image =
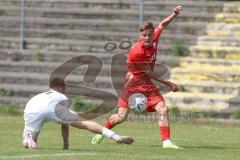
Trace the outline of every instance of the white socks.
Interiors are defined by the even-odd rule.
[[[163,143],[163,145],[168,145],[172,143],[171,140],[164,140]]]
[[[102,131],[102,134],[107,137],[111,139],[114,139],[115,136],[118,136],[116,133],[104,127]]]

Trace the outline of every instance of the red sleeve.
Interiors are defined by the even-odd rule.
[[[157,27],[154,32],[154,39],[153,40],[158,42],[158,40],[162,31],[163,31],[163,28]]]

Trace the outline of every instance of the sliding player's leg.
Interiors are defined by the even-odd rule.
[[[128,116],[129,108],[125,107],[119,107],[118,109],[118,113],[116,114],[111,115],[108,119],[105,125],[106,128],[111,129],[117,125],[121,123],[126,120],[127,116]],[[96,134],[93,138],[92,140],[92,144],[97,144],[101,143],[101,142],[104,137],[104,136],[100,134]]]
[[[83,119],[80,117],[79,117],[71,123],[72,126],[81,129],[85,129],[97,134],[100,134],[109,138],[112,139],[118,143],[132,144],[133,140],[131,137],[125,136],[120,136],[118,135],[114,132],[104,127],[103,127],[97,123],[92,121],[88,121]]]

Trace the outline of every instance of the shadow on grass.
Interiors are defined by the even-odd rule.
[[[52,148],[48,147],[49,148],[39,148],[38,150],[42,152],[49,151],[52,153],[55,151],[56,153],[67,152],[65,153],[70,152],[92,152],[93,150],[93,149],[79,148],[81,147],[77,148],[71,148],[71,147],[67,150],[65,150],[61,148],[57,147],[59,148],[54,148],[54,145]],[[94,153],[95,152],[97,152],[102,153],[107,152],[104,148],[103,146],[102,149],[98,148],[99,149],[94,148]]]
[[[234,149],[238,149],[240,148],[236,147],[231,146],[233,147],[221,146],[210,146],[212,145],[204,146],[189,146],[185,145],[187,146],[183,146],[184,148],[189,149],[217,149],[215,150],[220,149],[225,150]]]
[[[183,148],[188,149],[209,149],[207,150],[212,149],[222,149],[220,150],[225,149],[231,149],[233,148],[229,148],[217,146],[182,146]]]
[[[218,150],[227,149],[235,149],[237,148],[233,148],[218,146],[210,146],[212,145],[206,146],[198,146],[184,145],[178,145],[181,147],[185,149],[209,149],[207,150],[212,149],[217,149],[215,150],[220,149]],[[148,145],[149,147],[153,147],[153,148],[157,147],[158,148],[162,148],[162,145]]]

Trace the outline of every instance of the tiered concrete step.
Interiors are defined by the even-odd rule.
[[[240,5],[239,1],[235,1],[237,2],[225,3],[224,5],[223,12],[226,13],[240,13]]]
[[[103,3],[96,0],[77,0],[72,1],[54,0],[50,1],[44,0],[38,0],[34,1],[27,1],[27,14],[26,25],[28,29],[26,31],[27,37],[27,48],[34,50],[28,51],[21,56],[16,56],[14,51],[6,52],[8,51],[0,51],[6,55],[11,55],[6,58],[17,61],[24,60],[23,62],[0,62],[1,68],[0,80],[4,84],[0,87],[12,92],[12,97],[0,97],[0,101],[7,102],[15,101],[15,96],[23,96],[16,99],[16,103],[25,103],[28,96],[47,89],[47,83],[50,71],[52,71],[69,56],[69,58],[74,57],[78,52],[82,53],[93,54],[101,53],[100,57],[109,64],[110,62],[108,55],[103,49],[105,43],[93,41],[86,41],[86,38],[95,40],[99,38],[109,40],[120,40],[125,37],[130,38],[137,36],[138,22],[138,8],[133,1],[122,2],[110,0],[105,0]],[[184,107],[189,106],[202,110],[213,107],[213,110],[221,110],[228,106],[228,99],[237,93],[238,84],[234,82],[224,85],[220,82],[204,83],[199,84],[191,81],[179,81],[181,88],[184,93],[175,93],[166,95],[168,101],[173,105]],[[193,37],[183,35],[200,34],[204,32],[206,22],[211,21],[214,17],[214,13],[222,11],[222,3],[216,2],[195,2],[189,1],[181,3],[186,5],[185,12],[174,21],[168,28],[162,38],[164,38],[160,45],[161,53],[167,49],[177,35],[191,45],[194,41]],[[18,34],[19,21],[18,19],[20,6],[10,7],[10,5],[0,5],[0,15],[13,16],[8,19],[4,16],[0,17],[3,22],[10,22],[0,24],[0,30],[2,35],[9,36],[14,36]],[[180,1],[145,1],[145,6],[148,11],[145,12],[147,18],[153,19],[157,23],[171,12],[172,8]],[[94,87],[107,89],[112,88],[110,79],[105,78],[111,75],[104,73],[98,77],[96,84],[87,84],[81,81],[77,84],[87,85]],[[1,41],[2,47],[11,48],[18,47],[18,40],[4,37]],[[43,60],[48,62],[30,62],[34,60],[39,48],[45,49]],[[68,78],[69,82],[77,83],[78,81],[84,79],[82,75],[73,74]],[[71,37],[78,40],[77,42],[72,40],[58,40],[65,38]],[[15,0],[2,0],[0,4],[13,2]],[[219,95],[224,93],[229,94],[225,99]],[[91,30],[105,31],[101,33],[95,32],[87,32]],[[205,92],[204,95],[198,96],[198,91]],[[33,36],[42,37],[41,39],[28,38]],[[59,39],[43,39],[51,36]],[[58,51],[61,51],[57,57],[55,61],[53,56],[56,56]],[[110,66],[104,68],[107,73]],[[49,29],[39,30],[37,28],[47,28]],[[6,26],[12,29],[4,30]],[[167,36],[172,33],[175,37]],[[86,11],[93,11],[87,15]],[[48,63],[54,59],[55,63]],[[79,11],[78,7],[84,8]],[[43,16],[44,18],[32,16]],[[201,104],[202,100],[206,105]],[[66,14],[62,9],[66,9]],[[85,46],[90,44],[90,48]],[[190,92],[195,92],[193,96]],[[202,13],[203,10],[208,14]],[[63,29],[67,32],[62,33]],[[10,70],[15,72],[8,73]],[[123,10],[120,13],[118,9]],[[84,32],[80,31],[75,30],[84,30]],[[110,34],[111,31],[116,33]],[[98,20],[94,19],[98,16]],[[41,45],[37,46],[38,42]],[[216,92],[220,94],[211,93]]]
[[[14,84],[0,84],[0,88],[5,90],[8,91],[9,91],[10,95],[11,96],[1,96],[4,97],[8,97],[12,96],[13,97],[24,97],[28,98],[33,96],[41,92],[47,91],[49,89],[48,85],[32,85],[24,84],[20,85]],[[117,94],[113,88],[109,88],[97,87],[96,89],[111,93],[115,95]],[[70,97],[71,93],[69,94],[68,90],[67,89],[66,94],[68,94]],[[81,86],[83,85],[79,84],[75,86]],[[87,87],[87,85],[84,85],[84,87]],[[66,83],[69,84],[69,82]],[[80,92],[79,95],[80,97]]]
[[[228,101],[233,97],[228,95],[226,96],[215,94],[201,94],[201,96],[196,96],[198,95],[190,93],[182,94],[184,93],[177,94],[179,93],[173,93],[172,95],[168,94],[164,96],[167,104],[171,107],[173,106],[177,106],[181,109],[183,110],[202,111],[223,111],[227,109],[228,109],[229,105]],[[10,97],[0,97],[0,103],[3,104],[12,104],[17,105],[23,108],[25,107],[26,103],[30,98],[32,96],[26,97],[21,97],[17,96],[17,97],[12,96]]]
[[[25,85],[3,84],[5,85],[0,84],[0,88],[6,90],[6,91],[10,91],[11,95],[9,96],[1,96],[0,99],[0,104],[2,105],[6,104],[7,105],[11,104],[16,105],[22,108],[24,108],[28,100],[33,96],[39,93],[44,92],[48,90],[48,86],[46,85]],[[112,89],[108,90],[110,89],[101,88],[101,91],[111,93],[116,96],[116,92]],[[71,97],[75,95],[67,93],[67,96]],[[80,94],[75,96],[78,96],[82,94],[80,93],[78,93]],[[95,98],[93,97],[88,97],[91,98]],[[98,90],[100,90],[99,88]]]
[[[24,109],[26,104],[29,99],[30,98],[22,97],[16,96],[18,97],[11,96],[7,96],[5,97],[0,97],[0,102],[2,106],[7,105],[7,106],[10,105],[14,105],[21,108],[22,109]]]
[[[5,71],[7,72],[1,72],[1,77],[0,78],[2,85],[3,88],[13,94],[13,96],[22,95],[28,96],[29,95],[29,91],[25,92],[22,88],[20,91],[16,90],[9,89],[9,85],[10,86],[18,84],[19,86],[23,86],[27,84],[31,86],[32,85],[47,85],[49,74],[46,74],[44,68],[48,71],[51,69],[47,68],[55,65],[53,64],[47,63],[45,62],[39,65],[40,64],[35,64],[35,68],[31,63],[35,63],[33,62],[28,62],[24,64],[18,63],[13,62],[9,67],[9,62],[2,62],[1,67],[1,71]],[[212,92],[216,92],[220,94],[228,94],[235,95],[238,91],[237,87],[239,87],[240,86],[236,83],[226,83],[224,84],[219,82],[215,82],[207,83],[201,82],[200,84],[195,81],[194,82],[186,81],[185,82],[181,81],[177,82],[180,86],[183,92],[194,92],[198,93],[198,91],[211,93]],[[82,81],[83,77],[82,75],[73,75],[69,77],[68,81],[72,83],[93,87],[100,88],[104,87],[105,89],[112,88],[111,83],[111,79],[110,79],[106,77],[99,76],[97,79],[96,83],[92,84],[87,84]],[[33,72],[35,73],[23,72],[17,72],[20,71],[24,71],[24,70]],[[9,74],[8,69],[16,71],[10,73]],[[120,83],[123,81],[121,80],[120,80],[116,83]],[[192,97],[188,98],[190,102]],[[29,69],[29,65],[31,66],[30,71]],[[39,73],[39,72],[43,72],[44,73]],[[14,87],[12,88],[16,88],[18,87]],[[42,90],[38,90],[39,92]]]
[[[227,23],[221,22],[217,22],[215,23],[211,23],[207,25],[207,35],[211,36],[212,37],[228,37],[235,38],[239,39],[240,35],[240,24],[236,23]]]
[[[147,10],[166,10],[170,11],[177,5],[181,5],[184,7],[184,11],[191,12],[196,12],[200,13],[205,12],[220,12],[222,11],[222,7],[224,2],[218,1],[197,1],[192,0],[188,1],[182,1],[170,0],[172,1],[165,0],[149,1],[149,0],[144,2],[144,8]]]
[[[67,40],[52,38],[25,38],[26,43],[25,46],[26,49],[37,50],[41,50],[58,51],[62,51],[79,52],[79,56],[81,53],[90,52],[106,53],[105,49],[104,51],[104,46],[109,42],[107,41],[103,41],[83,40]],[[0,40],[0,46],[1,48],[10,49],[18,49],[19,47],[19,38],[6,37],[2,37]],[[166,54],[170,52],[169,48],[171,48],[172,44],[160,44],[162,45],[158,45],[159,52]]]
[[[240,22],[240,15],[239,17],[240,9],[240,3],[239,1],[235,1],[237,2],[225,3],[224,4],[223,12],[216,15],[216,20],[219,21],[229,23],[236,23],[236,24]]]
[[[8,91],[8,93],[11,95],[7,96],[1,96],[4,97],[23,97],[28,98],[33,96],[41,92],[47,91],[49,89],[47,85],[30,85],[24,84],[20,85],[16,84],[0,84],[0,88],[3,90]]]
[[[199,36],[198,45],[191,47],[190,50],[192,55],[198,57],[224,58],[237,59],[239,59],[240,47],[240,43],[239,39],[240,35],[240,24],[239,26],[240,18],[238,9],[240,5],[240,3],[238,2],[235,2],[231,3],[225,3],[224,6],[224,10],[222,13],[218,13],[216,16],[216,23],[212,23],[207,26],[207,34],[209,35],[200,37]]]
[[[177,93],[169,93],[165,95],[164,96],[168,105],[171,106],[177,106],[184,110],[205,111],[210,110],[214,111],[218,111],[225,110],[229,105],[229,99],[230,99],[235,96],[233,95],[229,95],[210,93],[200,93],[202,94],[196,93],[184,92],[181,92]],[[0,88],[9,91],[13,95],[11,96],[6,96],[0,97],[0,101],[2,104],[11,103],[19,105],[23,107],[28,99],[32,96],[40,92],[46,91],[48,89],[47,85],[30,85],[32,84],[27,85],[3,84],[5,85],[0,85]],[[113,89],[103,88],[97,88],[102,90],[103,91],[108,92],[113,94],[117,94],[116,93]]]
[[[1,49],[0,52],[0,59],[3,61],[16,61],[14,62],[23,61],[34,61],[38,63],[41,61],[42,62],[56,62],[63,63],[72,58],[74,58],[80,56],[94,56],[99,58],[103,60],[104,64],[111,64],[112,62],[112,58],[117,54],[121,53],[121,54],[126,52],[126,59],[127,57],[127,50],[121,50],[119,49],[115,51],[102,53],[86,52],[79,54],[79,52],[65,52],[57,51],[37,50],[26,50],[20,51],[22,50],[5,49]],[[157,63],[160,64],[164,65],[168,67],[172,67],[179,66],[179,61],[180,57],[175,56],[163,55],[160,53],[157,57]],[[42,57],[41,59],[37,58],[39,53]],[[125,60],[120,61],[125,65]]]
[[[240,74],[240,61],[238,60],[229,60],[227,61],[223,59],[204,59],[184,58],[180,60],[180,66],[171,70],[171,77],[172,79],[181,80],[193,80],[197,81],[198,80],[209,80],[225,82],[236,82],[240,80],[239,78]]]
[[[25,38],[26,44],[26,49],[30,49],[35,50],[42,49],[56,51],[68,51],[87,52],[105,52],[104,50],[104,46],[106,43],[107,42],[95,41],[86,41],[66,40],[56,39],[36,38]],[[17,49],[19,48],[19,38],[5,37],[1,37],[0,42],[1,42],[0,45],[2,48]]]
[[[179,59],[180,63],[179,61],[179,66],[187,67],[187,66],[191,67],[192,64],[196,64],[198,67],[198,69],[200,65],[201,69],[203,67],[209,67],[207,66],[201,66],[204,65],[210,65],[214,67],[215,66],[216,70],[220,65],[220,67],[223,66],[229,67],[238,66],[240,65],[240,60],[233,60],[227,59],[229,60],[224,59],[210,58],[201,58],[187,57],[183,57]]]
[[[219,83],[223,84],[226,80],[226,85],[228,85],[227,81],[228,82],[236,82],[239,78],[240,64],[240,60],[235,60],[231,59],[225,60],[227,59],[206,58],[201,58],[186,57],[179,59],[179,66],[178,66],[171,70],[171,76],[170,74],[171,79],[176,79],[176,82],[180,81],[194,81],[198,83],[197,81],[209,80],[214,81],[222,81]]]
[[[26,13],[27,17],[40,17],[61,18],[72,18],[99,19],[104,19],[113,20],[117,19],[132,20],[139,20],[139,11],[137,10],[126,9],[122,9],[120,13],[119,10],[113,9],[90,9],[86,8],[82,9],[76,8],[72,9],[66,8],[49,8],[45,7],[41,8],[39,7],[35,7],[37,8],[26,8]],[[201,13],[201,15],[199,15],[199,13],[192,12],[194,13],[188,13],[186,12],[181,14],[176,20],[177,21],[204,21],[208,22],[214,20],[215,13]],[[146,19],[157,20],[168,16],[171,12],[171,11],[165,12],[167,11],[146,11],[145,10],[144,15]],[[0,10],[0,16],[18,16],[20,12],[20,7],[2,7],[1,5]]]
[[[91,29],[97,31],[105,31],[120,32],[118,31],[125,32],[129,32],[138,33],[139,21],[137,20],[130,20],[132,21],[116,19],[115,20],[87,19],[79,19],[51,18],[37,17],[31,18],[33,17],[27,17],[25,20],[25,25],[26,31],[29,29],[42,29],[44,32],[44,28],[51,29],[56,29],[61,30],[59,29],[74,30],[78,30],[78,31]],[[188,34],[199,34],[204,33],[206,24],[208,23],[204,22],[194,22],[187,21],[179,22],[173,21],[164,32],[165,33]],[[20,25],[20,21],[19,17],[12,17],[2,16],[0,19],[2,23],[0,25],[1,28],[5,29],[6,32],[8,28],[9,29],[13,28],[18,30]],[[162,19],[157,19],[159,20],[153,21],[156,27],[158,25],[161,20]]]
[[[240,84],[237,82],[228,82],[210,81],[201,81],[183,80],[175,80],[179,87],[181,92],[199,93],[208,93],[225,94],[236,95],[240,94]]]
[[[201,81],[181,80],[175,80],[176,82],[180,87],[181,92],[196,92],[213,93],[232,94],[237,95],[239,92],[239,84],[236,82],[231,82],[233,83],[227,82],[221,82],[211,81],[207,82],[205,81]],[[33,85],[47,85],[50,74],[46,73],[26,72],[22,71],[17,73],[15,72],[7,72],[1,71],[0,80],[2,84],[13,84],[26,85],[26,84]],[[95,82],[88,83],[83,81],[84,75],[82,74],[76,74],[76,72],[67,77],[67,82],[74,84],[85,85],[90,87],[99,88],[107,88],[105,89],[113,88],[112,83],[113,83],[110,76],[105,76],[100,74],[97,78]],[[119,79],[118,80],[114,80],[114,84],[122,85],[124,77],[119,77]]]
[[[49,73],[53,72],[56,68],[67,61],[67,59],[65,61],[61,61],[62,59],[55,60],[55,62],[51,62],[51,58],[52,60],[56,54],[57,56],[57,52],[46,52],[44,53],[46,54],[42,56],[47,60],[49,58],[50,61],[36,61],[32,61],[32,59],[35,59],[35,53],[28,51],[22,58],[19,54],[20,57],[19,60],[24,60],[25,58],[29,61],[10,61],[8,60],[12,58],[10,53],[10,58],[3,58],[3,61],[0,61],[0,66],[2,71],[7,71],[5,72],[13,71],[17,72],[21,71],[26,72],[40,72],[45,73],[43,72]],[[219,59],[215,61],[213,60],[206,59],[202,59],[198,60],[193,58],[185,58],[187,59],[182,58],[181,60],[180,67],[184,69],[182,70],[187,70],[193,72],[194,70],[198,71],[200,70],[214,73],[215,70],[217,72],[215,73],[226,72],[234,72],[238,73],[240,69],[240,61],[238,60],[226,61]],[[103,60],[104,65],[102,69],[105,71],[110,72],[112,55],[108,54],[96,54],[90,56],[95,56]],[[68,59],[71,59],[73,57],[78,56],[73,52],[71,53],[72,52],[64,54],[65,58],[69,57]],[[176,57],[165,57],[166,59],[166,63],[169,61],[173,60],[177,61],[179,59],[173,59]],[[164,56],[159,56],[158,59],[162,61],[165,61]],[[176,68],[175,68],[171,71],[177,71],[182,69]],[[126,67],[125,62],[122,62],[124,67]],[[173,66],[178,64],[175,61],[175,65],[173,62],[172,64]],[[63,54],[65,53],[59,53],[61,54],[59,55]],[[89,55],[91,54],[85,54],[87,55],[85,56]]]
[[[3,86],[8,84],[9,85],[20,85],[18,86],[27,85],[39,85],[39,86],[43,85],[47,86],[50,75],[51,74],[44,73],[24,72],[15,73],[13,72],[10,73],[1,71],[0,80]],[[72,84],[78,85],[82,85],[95,88],[103,88],[108,89],[113,88],[112,83],[111,77],[102,76],[98,76],[94,82],[87,82],[83,80],[84,76],[82,75],[71,74],[66,78],[66,82]],[[114,80],[115,85],[116,84],[122,84],[123,80],[123,78],[118,78],[120,79]]]
[[[240,23],[240,17],[239,13],[220,13],[216,15],[216,21],[220,22],[233,23]]]
[[[125,40],[129,40],[133,42],[138,40],[139,39],[139,35],[138,31],[134,32],[121,32],[101,31],[102,32],[91,30],[77,30],[57,29],[26,29],[25,34],[26,37],[31,38],[36,38],[34,37],[43,38],[47,38],[49,39],[54,38],[58,39],[77,40],[82,40],[103,41],[109,41],[113,40],[118,41]],[[192,45],[196,43],[196,36],[192,35],[182,34],[169,34],[163,33],[161,37],[161,43],[165,44],[173,42],[177,39],[181,39],[182,43],[190,45]],[[19,35],[19,29],[10,29],[0,28],[0,36],[5,37],[3,36],[14,37],[18,37]]]
[[[46,62],[58,62],[63,63],[72,58],[80,56],[84,56],[84,55],[89,56],[94,56],[99,58],[103,60],[104,62],[105,63],[110,64],[112,59],[112,56],[117,52],[109,53],[108,52],[102,53],[85,52],[83,53],[82,51],[81,55],[78,53],[80,52],[66,52],[56,51],[38,50],[26,50],[20,51],[22,50],[6,49],[2,49],[0,52],[0,58],[1,60],[14,61],[32,61],[37,63],[41,61]],[[41,58],[38,58],[38,56],[41,56]]]
[[[18,62],[0,61],[0,65],[1,71],[6,72],[12,72],[19,73],[23,72],[38,73],[43,73],[50,74],[54,72],[59,66],[63,64],[64,63],[55,62],[57,63],[51,62],[34,62],[36,61]],[[104,64],[101,69],[100,73],[97,75],[101,76],[105,76],[110,77],[111,75],[111,65],[107,64]],[[116,65],[113,67],[118,67],[118,73],[115,73],[116,77],[118,75],[124,75],[125,72],[126,74],[126,66],[124,65]],[[83,66],[75,70],[73,73],[73,74],[82,75],[84,75],[86,71],[86,67]],[[95,72],[99,70],[99,66],[97,65],[92,64],[91,69],[92,69],[91,72]],[[65,67],[70,67],[78,65],[79,64],[78,60],[76,63],[72,63],[72,66],[70,64],[67,66]]]
[[[35,37],[64,39],[68,39],[89,40],[107,40],[138,39],[137,29],[138,31],[138,10],[136,10],[136,1],[131,1],[125,2],[109,0],[105,1],[88,1],[84,0],[76,1],[61,1],[27,1],[26,14],[26,37]],[[210,17],[213,18],[213,16],[209,16],[209,12],[213,13],[220,10],[222,4],[212,3],[208,5],[199,2],[195,3],[186,3],[186,10],[181,16],[183,20],[187,18],[187,20],[183,22],[176,19],[162,35],[162,46],[160,51],[168,55],[170,46],[177,39],[181,39],[184,45],[191,45],[196,42],[194,34],[199,34],[203,32],[206,23]],[[0,23],[0,32],[2,36],[10,36],[17,37],[19,34],[19,21],[20,1],[9,0],[11,1],[1,1],[2,4],[0,8],[1,14],[0,20],[6,23]],[[33,40],[34,42],[26,41],[26,49],[34,49],[38,48],[43,49],[68,51],[89,52],[103,52],[98,46],[84,43],[82,47],[80,44],[68,47],[76,42],[68,41],[60,42],[60,45],[52,44],[59,41],[53,40],[54,42],[48,41],[48,46],[43,45],[41,41],[39,46],[37,41]],[[172,11],[167,7],[169,3],[173,8],[179,1],[163,2],[158,1],[154,2],[146,2],[146,6],[149,7],[145,13],[147,18],[149,18],[158,24],[161,18],[160,17],[164,18]],[[12,43],[3,42],[2,48],[3,47],[19,48],[15,40],[10,40]],[[207,15],[201,13],[201,15],[192,13],[193,8],[200,9],[207,9],[209,11]],[[195,23],[189,21],[197,18],[203,19]],[[149,9],[156,6],[161,7],[161,13],[158,8],[154,8],[158,10]],[[119,8],[123,9],[121,13],[115,8]],[[92,30],[97,30],[98,32],[92,32]],[[43,29],[38,29],[36,28],[45,28]],[[99,32],[103,30],[106,32]]]
[[[197,45],[198,46],[194,46],[190,47],[190,51],[192,56],[194,57],[203,58],[218,58],[235,59],[240,59],[240,49],[239,47],[229,46],[213,46]]]
[[[216,23],[211,23],[207,25],[207,35],[199,37],[197,45],[190,48],[191,55],[202,59],[186,58],[180,59],[180,66],[171,70],[171,77],[176,83],[180,84],[180,88],[182,92],[175,94],[169,94],[170,101],[169,103],[182,109],[189,110],[189,109],[201,111],[207,111],[211,110],[214,111],[233,112],[237,109],[232,107],[233,103],[232,99],[239,100],[239,94],[240,66],[240,45],[239,36],[240,27],[238,23],[239,17],[238,9],[232,5],[224,6],[224,13],[220,13],[216,15]],[[240,104],[236,101],[235,101],[235,106]],[[239,5],[239,3],[234,3],[235,5]],[[216,59],[217,58],[225,58],[223,59]],[[208,59],[213,57],[214,59]],[[236,60],[229,60],[234,59]]]
[[[181,107],[183,109],[187,109],[183,107],[194,109],[192,110],[203,111],[209,109],[216,111],[227,108],[228,104],[227,105],[228,99],[234,97],[236,91],[231,90],[235,87],[240,85],[234,83],[230,83],[227,85],[223,85],[220,83],[203,83],[199,84],[192,82],[192,85],[189,81],[184,83],[179,81],[180,88],[185,90],[186,93],[182,92],[178,94],[174,93],[172,95],[167,94],[166,97],[168,104],[172,106],[176,105]],[[1,83],[0,88],[5,90],[11,93],[12,98],[7,96],[5,97],[1,97],[0,100],[3,103],[12,103],[19,104],[22,106],[24,105],[28,97],[33,95],[46,89],[47,89],[47,85],[49,74],[41,73],[30,73],[22,72],[18,73],[10,72],[12,73],[5,72],[1,72],[0,77]],[[82,80],[83,76],[75,75],[71,75],[66,81],[72,84],[77,84],[92,87],[101,88],[105,91],[109,91],[112,87],[109,84],[112,82],[108,78],[98,77],[96,83],[91,85],[90,83],[84,83]],[[192,91],[197,89],[207,92],[218,91],[218,94],[210,93],[204,96],[199,94],[198,92],[192,93],[188,91]],[[21,98],[14,99],[15,95]],[[223,96],[224,94],[225,92],[227,96]],[[225,99],[221,97],[225,97]]]
[[[171,93],[173,94],[168,94],[164,96],[167,104],[171,107],[176,106],[178,106],[180,109],[190,111],[188,110],[197,111],[223,111],[228,109],[229,105],[228,101],[233,97],[228,95],[226,96],[215,94],[201,94],[201,96],[197,96],[196,94],[188,93],[185,94],[181,93],[180,94],[176,93]],[[24,108],[26,104],[26,103],[30,98],[32,96],[28,97],[21,97],[17,96],[17,97],[12,96],[10,97],[0,97],[0,103],[3,104],[12,104],[17,105],[22,108]]]
[[[102,31],[100,32],[96,30],[82,30],[62,29],[42,29],[28,28],[30,29],[25,29],[25,37],[32,38],[38,37],[39,38],[49,38],[66,39],[71,40],[69,39],[80,40],[91,40],[96,41],[96,40],[100,41],[100,40],[104,41],[108,41],[112,40],[119,41],[124,39],[135,40],[139,38],[139,35],[137,31],[135,33],[131,32],[120,32]],[[15,28],[14,29],[4,28],[0,28],[0,36],[3,37],[18,37],[19,35],[19,29]],[[192,38],[196,39],[192,36],[188,36],[183,35],[183,37],[185,36],[189,43],[194,39]],[[182,36],[181,34],[179,37]]]
[[[102,1],[94,0],[73,0],[69,1],[63,0],[53,0],[49,1],[45,0],[26,0],[26,3],[25,1],[27,7],[43,7],[64,8],[96,8],[107,9],[111,8],[118,9],[138,9],[139,7],[139,1],[137,0],[130,0],[126,1],[116,0],[100,0]],[[198,12],[219,12],[222,10],[222,6],[223,2],[219,1],[218,2],[210,1],[198,1],[190,0],[186,2],[184,1],[181,2],[176,0],[167,1],[167,0],[156,1],[151,1],[147,0],[149,1],[144,1],[144,6],[146,10],[158,10],[171,11],[175,6],[179,4],[184,6],[184,7],[187,11]],[[10,1],[2,0],[0,4],[9,5],[16,4],[14,5],[19,5],[21,1],[13,0],[8,0]]]
[[[207,35],[209,36],[202,36],[198,38],[198,45],[215,46],[220,46],[224,47],[225,46],[229,46],[240,47],[240,40],[239,38],[231,37],[214,37]]]
[[[177,92],[179,93],[169,93],[165,96],[167,100],[166,101],[167,104],[171,104],[168,106],[176,106],[183,110],[202,111],[223,111],[229,108],[230,104],[229,105],[229,100],[234,97],[234,95],[230,95],[211,93],[195,93],[185,92],[187,93],[181,92]]]
[[[180,68],[176,68],[171,71],[171,78],[177,80],[196,80],[194,81],[202,80],[206,80],[210,81],[211,80],[215,81],[228,82],[238,82],[240,79],[240,74],[239,70],[237,71],[216,70],[208,70],[208,68],[197,69],[193,69],[187,68],[188,69]]]

